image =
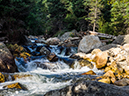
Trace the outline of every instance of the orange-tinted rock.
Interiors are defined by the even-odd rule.
[[[108,57],[108,56],[107,52],[99,52],[95,57],[93,61],[97,62],[96,63],[96,67],[99,68],[105,67],[107,63]]]
[[[105,78],[107,79],[101,79],[97,81],[100,82],[101,82],[110,84],[111,82],[110,78]]]
[[[115,78],[115,77],[114,73],[110,70],[108,71],[102,76],[107,77]]]
[[[82,73],[82,75],[95,75],[97,74],[93,71],[91,70],[85,73]]]
[[[3,88],[7,88],[10,89],[14,88],[23,90],[27,90],[28,89],[21,84],[17,82],[17,83],[12,84],[4,86]]]
[[[99,49],[94,49],[91,53],[92,55],[96,54],[100,52],[103,52]]]
[[[5,78],[3,74],[1,72],[0,74],[0,83],[5,82]]]

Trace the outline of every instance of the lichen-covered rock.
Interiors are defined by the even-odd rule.
[[[17,83],[12,84],[4,86],[3,88],[13,89],[14,88],[22,90],[26,90],[28,89],[21,84],[17,82]]]
[[[106,78],[98,80],[98,82],[100,82],[110,84],[111,82],[110,78]]]
[[[5,72],[10,73],[19,71],[17,69],[16,63],[15,65],[14,59],[11,53],[5,45],[4,43],[0,43],[0,72]]]
[[[83,38],[80,42],[78,48],[78,52],[82,52],[86,53],[92,50],[93,49],[97,48],[101,46],[101,42],[97,36],[93,36],[89,35],[84,37]]]
[[[0,83],[5,82],[5,77],[1,72],[0,75]]]

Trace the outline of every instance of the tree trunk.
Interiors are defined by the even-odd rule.
[[[96,1],[95,9],[94,16],[95,18],[93,28],[93,32],[95,32],[96,23],[97,13],[97,0]]]

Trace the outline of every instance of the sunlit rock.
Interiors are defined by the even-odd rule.
[[[91,53],[92,55],[96,55],[97,53],[102,52],[100,49],[94,49]]]
[[[12,84],[4,86],[3,88],[14,89],[12,88],[16,89],[14,88],[22,90],[27,90],[27,88],[21,84],[17,82],[17,83]]]
[[[129,66],[126,66],[124,69],[127,75],[128,74],[129,76]]]
[[[121,49],[119,48],[111,48],[111,50],[110,48],[108,52],[109,56],[113,57],[116,57],[121,51]]]
[[[11,76],[15,79],[14,80],[22,78],[31,77],[33,76],[29,74],[15,74]]]
[[[106,72],[103,76],[104,77],[109,77],[114,78],[115,77],[114,73],[110,70]]]
[[[99,52],[95,57],[93,60],[96,64],[96,67],[99,68],[105,67],[107,63],[108,57],[108,56],[107,52]]]
[[[110,84],[111,82],[110,78],[105,78],[107,79],[101,79],[97,81],[100,82]]]
[[[93,71],[91,69],[90,71],[80,74],[82,75],[95,75],[97,74]]]
[[[78,52],[82,52],[86,53],[92,50],[93,49],[97,48],[101,46],[101,42],[97,36],[93,36],[89,35],[84,37],[83,38],[80,42],[78,48]]]

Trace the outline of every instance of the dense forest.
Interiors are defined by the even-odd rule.
[[[115,35],[127,34],[127,33],[129,29],[129,0],[0,0],[0,32],[3,31],[9,34],[10,38],[17,36],[16,34],[20,34],[22,33],[26,34],[39,35],[46,35],[55,36],[64,32],[69,31],[75,29],[79,32],[80,31],[88,31],[88,30]]]

